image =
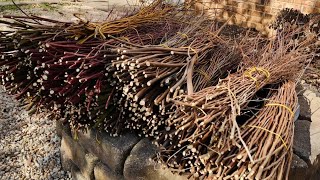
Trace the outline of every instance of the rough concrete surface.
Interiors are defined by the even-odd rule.
[[[311,162],[313,162],[317,159],[316,158],[320,153],[320,97],[317,92],[307,89],[303,94],[308,100],[310,104],[311,119],[310,130],[310,135],[311,151],[310,158]]]
[[[290,179],[302,179],[311,180],[320,179],[320,139],[320,93],[313,87],[307,84],[306,85],[303,80],[297,88],[299,103],[301,107],[301,110],[299,118],[295,123],[294,143],[293,147],[294,153],[292,164],[292,168],[290,174]]]
[[[155,156],[157,152],[157,148],[153,145],[151,143],[148,139],[142,139],[141,141],[134,146],[130,154],[127,158],[124,165],[124,172],[123,172],[125,179],[130,180],[138,179],[141,180],[147,180],[151,179],[162,180],[182,180],[186,178],[178,175],[171,174],[173,173],[168,169],[167,168],[160,166],[162,165],[156,163],[152,160]]]

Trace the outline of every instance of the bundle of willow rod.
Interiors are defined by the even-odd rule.
[[[189,145],[181,146],[180,152],[173,149],[167,149],[160,152],[161,161],[166,163],[173,171],[182,173],[189,172],[196,178],[205,179],[209,178],[216,179],[222,178],[227,179],[240,179],[244,178],[253,179],[285,179],[288,175],[292,154],[293,126],[294,114],[297,104],[297,99],[294,82],[289,81],[276,86],[280,87],[272,89],[259,112],[247,120],[245,124],[241,125],[240,130],[242,140],[238,137],[234,138],[234,142],[229,142],[228,146],[222,149],[217,146],[207,146],[208,141],[220,141],[214,137],[212,133],[207,132],[202,135],[198,142],[198,146]],[[247,150],[241,145],[243,140],[252,156],[252,161],[249,159]],[[229,139],[226,141],[233,141]],[[236,105],[234,108],[237,109]]]
[[[5,23],[11,28],[16,29],[15,33],[10,31],[3,33],[0,38],[1,56],[1,70],[2,84],[9,88],[14,95],[18,90],[24,92],[27,90],[24,88],[30,84],[25,80],[31,79],[33,75],[33,69],[35,65],[29,58],[26,53],[32,51],[43,51],[40,49],[38,49],[40,41],[45,41],[51,38],[62,39],[66,39],[62,36],[59,36],[58,32],[69,26],[69,24],[55,21],[48,19],[41,18],[35,17],[27,17],[23,18],[18,16],[3,16],[9,19],[8,21],[2,20],[1,19],[1,23]],[[51,26],[42,24],[38,21],[44,22],[43,21],[50,23],[56,23],[56,26]],[[14,20],[13,22],[9,20]],[[20,96],[18,94],[18,99]]]
[[[115,124],[119,124],[118,120],[126,119],[123,117],[119,118],[116,112],[123,108],[113,108],[113,102],[118,96],[113,87],[116,82],[112,77],[114,70],[111,66],[111,60],[116,58],[116,54],[111,49],[118,47],[130,47],[132,45],[157,44],[173,34],[180,28],[183,27],[183,23],[177,23],[176,20],[167,19],[159,20],[153,24],[140,22],[139,27],[124,30],[115,37],[109,34],[107,39],[86,38],[85,40],[78,41],[79,38],[86,37],[86,31],[81,29],[86,24],[78,24],[64,23],[38,17],[4,16],[9,20],[1,22],[12,25],[10,27],[18,30],[14,33],[2,32],[1,42],[3,71],[2,76],[3,83],[10,92],[17,95],[17,99],[23,100],[27,107],[32,112],[45,108],[50,110],[54,109],[59,115],[69,120],[78,130],[77,126],[96,124],[103,125],[113,134],[119,134],[118,131],[124,128],[120,127],[114,128]],[[46,25],[37,22],[41,20],[52,25]],[[158,8],[155,12],[162,10]],[[13,24],[10,20],[15,20]],[[105,109],[111,107],[106,111]],[[78,28],[79,30],[73,31]]]
[[[249,159],[254,161],[247,146],[241,135],[241,131],[235,117],[240,114],[240,110],[246,107],[249,101],[257,91],[266,85],[276,83],[290,79],[295,79],[305,63],[313,57],[314,53],[308,51],[315,41],[314,37],[308,37],[298,43],[291,41],[287,41],[288,37],[279,35],[277,39],[271,40],[263,49],[257,49],[256,53],[260,54],[259,59],[255,59],[247,60],[252,62],[257,67],[244,67],[244,69],[237,72],[220,81],[216,86],[208,87],[190,95],[186,94],[175,97],[172,101],[176,107],[169,117],[166,121],[166,131],[163,132],[156,136],[156,143],[163,149],[161,157],[170,161],[171,166],[188,168],[194,175],[205,174],[207,172],[202,171],[204,167],[200,165],[196,157],[204,155],[211,151],[217,152],[221,155],[234,145],[244,149],[248,155]],[[186,153],[185,148],[190,149],[189,153]],[[196,172],[192,170],[191,166],[196,168]],[[252,55],[246,58],[257,57]],[[202,167],[200,172],[199,167]]]
[[[213,26],[210,22],[204,18],[195,18],[193,26],[188,26],[180,31],[162,45],[125,48],[121,48],[117,49],[121,56],[113,64],[117,70],[115,73],[121,84],[123,97],[121,103],[124,101],[125,106],[129,111],[127,124],[127,128],[138,129],[147,136],[153,136],[164,124],[164,118],[170,110],[171,103],[168,100],[186,92],[190,93],[200,90],[205,87],[215,84],[220,76],[226,74],[230,70],[235,69],[240,61],[240,53],[233,49],[234,44],[230,42],[222,41],[222,37],[218,38],[214,37],[208,37],[204,38],[203,33],[198,27],[209,29]],[[219,33],[219,29],[210,33]]]
[[[172,22],[181,23],[179,17],[183,18],[182,14],[184,14],[178,7],[169,5],[162,0],[156,0],[148,6],[142,8],[136,13],[130,16],[121,18],[113,21],[109,21],[101,23],[90,23],[90,22],[86,24],[86,29],[93,32],[88,38],[95,36],[99,36],[104,39],[107,38],[107,35],[113,35],[120,34],[128,30],[134,30],[142,26],[143,27],[147,25],[152,25],[155,23],[163,23],[163,26],[170,25],[162,22]]]
[[[89,42],[79,45],[75,42],[65,41],[57,41],[55,42],[36,43],[35,47],[30,48],[24,51],[18,48],[14,51],[21,53],[19,57],[5,58],[2,68],[3,68],[3,72],[2,76],[3,84],[11,94],[15,94],[17,99],[22,101],[27,106],[27,110],[34,111],[46,108],[51,110],[54,106],[56,110],[64,108],[67,102],[70,104],[76,104],[82,100],[82,96],[92,94],[93,89],[95,88],[95,92],[101,93],[101,84],[105,84],[102,78],[103,74],[99,71],[105,70],[104,65],[100,62],[106,58],[100,53],[100,56],[96,56],[96,52],[100,49],[91,49],[101,44],[99,41]],[[96,72],[88,70],[88,67],[97,69]],[[82,86],[79,86],[78,82],[83,82]],[[77,76],[77,79],[73,79],[73,76]],[[10,50],[7,54],[11,54]],[[86,103],[90,104],[90,100]],[[5,54],[7,52],[1,52]],[[4,69],[10,69],[7,71]]]
[[[267,104],[260,110],[258,115],[250,120],[241,127],[241,136],[244,140],[250,152],[250,154],[253,158],[253,162],[242,164],[248,159],[248,155],[243,148],[239,150],[234,159],[238,167],[244,167],[242,172],[239,170],[232,173],[231,177],[244,177],[260,179],[267,178],[280,180],[288,177],[292,155],[293,134],[294,126],[294,118],[298,99],[295,90],[295,83],[291,81],[283,83],[280,88],[279,86],[278,92],[273,92],[272,96],[267,99]],[[229,150],[229,156],[231,152],[233,156],[235,153]],[[225,165],[229,163],[226,161]]]
[[[140,134],[154,137],[161,150],[160,158],[174,170],[191,173],[195,177],[224,177],[228,178],[279,176],[285,172],[290,154],[284,151],[285,147],[291,148],[292,129],[290,111],[283,111],[283,107],[293,111],[296,101],[292,83],[286,83],[276,92],[271,93],[268,103],[254,116],[243,125],[237,122],[237,116],[241,115],[241,110],[246,110],[259,90],[267,85],[293,80],[306,62],[313,57],[315,36],[310,35],[304,36],[298,40],[292,40],[299,30],[293,31],[287,30],[280,32],[274,40],[268,41],[250,34],[234,41],[221,35],[222,26],[203,17],[193,17],[189,13],[181,12],[179,8],[167,5],[159,0],[133,15],[104,23],[82,23],[76,24],[60,22],[33,16],[29,17],[5,16],[14,22],[0,20],[18,31],[0,33],[0,52],[1,78],[4,86],[28,107],[31,112],[36,112],[41,109],[53,110],[56,115],[69,120],[73,129],[96,126],[102,127],[112,135],[118,135],[124,128],[137,129]],[[266,138],[267,144],[263,145],[256,137]],[[269,144],[273,137],[275,145]],[[276,140],[275,133],[282,138]],[[270,117],[275,121],[267,121]]]
[[[185,16],[188,12],[183,12],[180,8],[169,5],[162,0],[156,0],[151,4],[143,8],[132,14],[124,14],[120,17],[114,17],[110,14],[104,22],[88,22],[81,19],[79,23],[68,22],[64,22],[32,15],[28,16],[0,15],[4,20],[0,20],[0,23],[5,24],[14,29],[31,29],[45,32],[49,35],[54,34],[54,38],[61,36],[75,39],[80,41],[77,43],[82,43],[91,38],[106,39],[108,35],[120,36],[129,31],[132,32],[136,32],[136,38],[139,38],[139,34],[148,33],[151,29],[160,31],[164,29],[170,29],[173,24],[175,26],[183,24],[180,20],[184,21]],[[14,20],[14,22],[10,21],[10,20]],[[32,40],[37,40],[36,38]],[[9,19],[9,21],[5,20]]]
[[[128,115],[122,106],[123,101],[118,92],[126,88],[119,87],[117,91],[113,88],[116,81],[111,78],[115,68],[110,67],[110,60],[115,58],[115,54],[121,53],[115,62],[125,57],[120,49],[142,49],[151,45],[166,42],[158,47],[169,46],[180,48],[182,54],[174,55],[176,59],[181,58],[186,63],[193,55],[192,62],[197,61],[198,55],[203,61],[197,65],[200,69],[195,73],[187,73],[194,69],[185,65],[175,76],[171,76],[164,81],[166,85],[161,84],[160,91],[182,78],[171,90],[177,88],[175,92],[165,91],[165,94],[174,94],[180,89],[180,93],[185,91],[186,82],[186,73],[191,81],[193,77],[197,80],[195,90],[206,84],[211,84],[215,82],[219,75],[225,73],[238,59],[229,60],[218,62],[212,51],[221,52],[228,49],[227,44],[209,50],[211,41],[202,37],[205,31],[212,33],[211,21],[201,18],[194,18],[188,13],[182,13],[175,7],[169,6],[157,1],[134,15],[109,22],[95,24],[101,27],[107,28],[126,21],[128,27],[118,26],[121,30],[113,32],[99,30],[100,35],[108,35],[106,39],[94,38],[88,29],[88,24],[83,22],[79,24],[65,23],[39,17],[3,16],[10,21],[1,21],[18,30],[13,34],[2,38],[8,44],[13,48],[6,48],[4,53],[13,56],[12,50],[19,53],[19,58],[12,61],[5,56],[4,71],[2,78],[5,86],[13,94],[17,94],[17,99],[24,100],[28,110],[34,112],[40,108],[53,109],[60,115],[71,121],[75,126],[97,121],[101,123],[101,112],[105,118],[107,113],[102,113],[107,104],[112,106],[113,99],[119,106],[114,111],[122,112],[121,116],[116,113],[109,115],[118,119],[105,120],[103,124],[108,131],[121,130],[121,125],[114,129],[113,124],[123,124],[124,117]],[[165,114],[164,96],[159,96],[157,100],[162,103],[160,107],[161,114]],[[164,52],[171,56],[172,48],[163,48]],[[202,49],[200,53],[195,53],[193,48]],[[110,84],[110,86],[101,88],[101,84]],[[151,111],[148,116],[152,114],[152,118],[156,119],[155,114]],[[224,71],[218,71],[220,65],[224,67]],[[216,68],[214,73],[208,73],[212,68]],[[211,60],[204,61],[208,56],[212,56]],[[234,53],[230,53],[229,59],[233,58]],[[156,77],[154,85],[160,81]],[[92,110],[91,105],[98,106]],[[148,86],[148,81],[142,85]],[[111,101],[110,94],[114,95]],[[150,106],[142,109],[151,109]],[[104,98],[97,95],[101,93]],[[146,118],[138,115],[140,119]],[[127,55],[135,56],[135,53]],[[155,99],[150,101],[152,105]],[[182,29],[183,33],[177,30]],[[124,72],[121,76],[127,75]],[[108,102],[103,104],[103,100]],[[174,33],[175,37],[171,38]],[[10,20],[14,20],[13,24]],[[128,24],[130,19],[130,27]],[[154,53],[150,51],[146,53]]]

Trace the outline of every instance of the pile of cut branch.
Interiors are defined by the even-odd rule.
[[[0,72],[2,83],[8,93],[13,94],[31,114],[46,111],[51,113],[53,117],[68,121],[75,132],[88,128],[97,128],[116,136],[127,130],[135,131],[141,136],[150,137],[160,150],[159,155],[156,160],[167,165],[173,172],[186,173],[191,177],[203,179],[210,178],[238,179],[245,178],[263,178],[280,179],[287,178],[292,152],[293,122],[297,105],[295,90],[295,83],[307,65],[317,53],[316,43],[318,34],[314,32],[304,33],[311,25],[306,23],[303,27],[290,26],[278,32],[276,37],[269,39],[262,38],[259,34],[244,31],[240,38],[232,38],[223,32],[228,26],[203,16],[199,17],[190,10],[186,11],[183,7],[171,6],[159,0],[133,14],[99,23],[85,22],[74,23],[60,22],[35,16],[4,16],[0,22],[9,25],[15,31],[0,31]],[[303,31],[303,36],[294,38]]]

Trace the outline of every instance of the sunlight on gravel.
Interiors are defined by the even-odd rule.
[[[0,180],[13,179],[36,179],[34,180],[42,179],[71,179],[70,173],[64,172],[61,168],[59,146],[60,148],[60,139],[56,134],[54,120],[48,119],[45,115],[29,116],[25,110],[18,106],[18,102],[11,97],[5,94],[2,88],[0,90]]]

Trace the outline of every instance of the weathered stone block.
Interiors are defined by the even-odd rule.
[[[71,159],[74,164],[78,167],[84,177],[88,179],[93,179],[93,169],[98,159],[97,157],[91,154],[86,152],[86,151],[78,142],[73,140],[70,136],[66,135],[62,137],[61,146],[61,154],[63,154],[64,155],[66,159]]]
[[[310,126],[311,122],[306,120],[297,120],[295,123],[294,136],[293,149],[295,154],[299,156],[302,159],[309,164],[311,164],[311,162],[309,158],[311,154],[310,132]]]
[[[148,139],[144,139],[135,145],[131,152],[129,156],[126,160],[124,166],[124,178],[127,180],[133,180],[137,179],[142,180],[179,180],[186,179],[186,177],[181,176],[173,174],[170,170],[162,165],[155,163],[151,158],[156,154],[157,150],[157,149]]]
[[[63,134],[71,136],[71,130],[69,126],[68,125],[64,125],[61,121],[57,120],[56,121],[56,131],[58,136],[61,137],[63,136]]]
[[[123,165],[126,158],[129,154],[134,145],[139,141],[138,136],[130,133],[125,133],[121,136],[117,137],[112,137],[105,133],[99,133],[93,130],[89,130],[85,133],[79,133],[78,136],[79,137],[78,142],[87,150],[91,153],[97,156],[102,163],[107,164],[109,168],[115,172],[115,173],[122,174],[123,170]]]
[[[71,159],[72,159],[73,149],[71,148],[72,146],[72,144],[65,139],[67,138],[62,138],[60,147],[61,161],[63,169],[70,171],[72,167],[73,163]]]
[[[68,145],[65,139],[63,138],[61,141],[60,151],[61,157],[60,155],[61,159],[61,162],[63,169],[67,171],[71,171],[71,169],[73,165],[73,163],[71,159],[72,157],[72,150],[70,149],[71,145]]]
[[[297,156],[298,155],[293,154],[292,162],[290,171],[289,178],[291,180],[299,180],[306,179],[308,167],[307,163]]]
[[[114,172],[108,167],[100,162],[100,163],[97,164],[94,168],[94,176],[95,180],[122,180],[125,178],[121,175],[117,174]]]
[[[299,94],[298,96],[298,100],[300,107],[300,112],[299,119],[303,119],[311,121],[311,114],[310,103],[308,99],[302,94]]]
[[[78,169],[75,165],[71,167],[71,171],[72,179],[75,180],[91,180],[87,178],[88,177],[83,176],[80,170],[81,169]]]

